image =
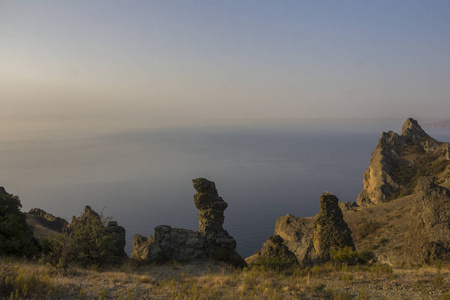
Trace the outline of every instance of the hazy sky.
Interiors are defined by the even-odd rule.
[[[71,121],[75,124],[105,123],[150,125],[234,119],[338,118],[447,118],[450,111],[450,1],[298,1],[241,0],[237,1],[79,1],[12,1],[0,0],[0,117],[5,120]]]

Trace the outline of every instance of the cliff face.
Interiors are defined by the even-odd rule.
[[[184,262],[199,259],[210,258],[215,260],[224,261],[239,267],[243,267],[247,264],[236,251],[236,242],[223,227],[224,217],[224,211],[228,205],[218,194],[214,182],[208,180],[204,178],[198,178],[193,180],[193,186],[197,193],[194,196],[194,202],[199,211],[198,215],[199,221],[199,228],[197,232],[191,230],[175,228],[165,225],[155,227],[155,238],[151,236],[147,238],[137,234],[133,238],[132,258],[161,263],[167,261],[174,260]]]
[[[410,118],[405,121],[402,127],[402,131],[400,135],[391,131],[385,133],[384,131],[379,141],[371,156],[368,169],[364,172],[363,177],[364,188],[360,193],[357,200],[358,204],[367,206],[374,205],[389,201],[396,198],[412,194],[415,186],[419,177],[424,176],[438,176],[440,179],[445,180],[445,174],[449,173],[450,162],[448,152],[449,144],[436,141],[425,132],[420,126],[416,120]]]

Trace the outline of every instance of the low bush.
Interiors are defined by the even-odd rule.
[[[358,259],[358,253],[350,247],[346,246],[344,248],[334,251],[331,254],[332,259],[337,262],[348,264],[356,264],[356,263]]]
[[[88,217],[82,222],[76,223],[71,229],[70,233],[63,234],[58,237],[45,240],[42,243],[42,247],[43,261],[49,263],[54,266],[66,269],[71,263],[75,263],[83,267],[93,267],[101,265],[119,263],[118,259],[114,254],[114,249],[116,241],[112,235],[106,231],[105,227],[101,218],[93,217]]]

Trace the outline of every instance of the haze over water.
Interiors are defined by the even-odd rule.
[[[370,155],[383,131],[393,130],[400,133],[402,121],[374,122],[353,121],[329,122],[310,121],[301,122],[243,125],[192,126],[183,128],[131,130],[111,133],[96,133],[90,136],[72,136],[56,131],[44,138],[34,139],[28,134],[22,137],[18,136],[0,144],[0,183],[9,192],[20,196],[24,212],[36,206],[70,221],[73,215],[80,215],[86,204],[107,216],[112,216],[126,229],[127,237],[126,251],[130,254],[133,234],[153,235],[155,226],[163,224],[196,230],[198,225],[197,212],[192,197],[195,193],[190,179],[204,177],[215,182],[219,193],[229,205],[225,213],[225,228],[237,240],[239,253],[244,256],[252,255],[273,232],[276,219],[288,213],[298,216],[313,216],[318,212],[320,195],[325,191],[336,194],[341,201],[354,201],[362,188],[362,174],[369,164]],[[432,136],[442,141],[450,141],[449,129],[431,128],[423,127]]]

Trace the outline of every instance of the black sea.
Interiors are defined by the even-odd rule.
[[[145,129],[98,133],[72,136],[63,134],[41,138],[12,138],[0,144],[0,183],[10,193],[20,196],[24,212],[36,206],[70,221],[73,215],[80,215],[87,204],[105,216],[111,216],[126,228],[127,238],[126,252],[131,253],[132,238],[134,234],[153,235],[154,227],[162,224],[196,230],[198,222],[196,209],[193,202],[194,191],[191,179],[201,177],[214,181],[220,195],[229,205],[225,213],[225,229],[237,240],[239,253],[245,257],[253,254],[273,232],[276,218],[289,213],[296,216],[313,216],[319,211],[319,196],[325,191],[333,193],[342,201],[355,201],[362,188],[362,174],[369,164],[370,155],[383,131],[392,130],[399,133],[404,120],[394,121],[320,121],[277,123],[256,123],[249,125],[193,126],[165,129]],[[443,141],[450,141],[449,129],[429,128],[423,125],[424,130],[437,139]]]

